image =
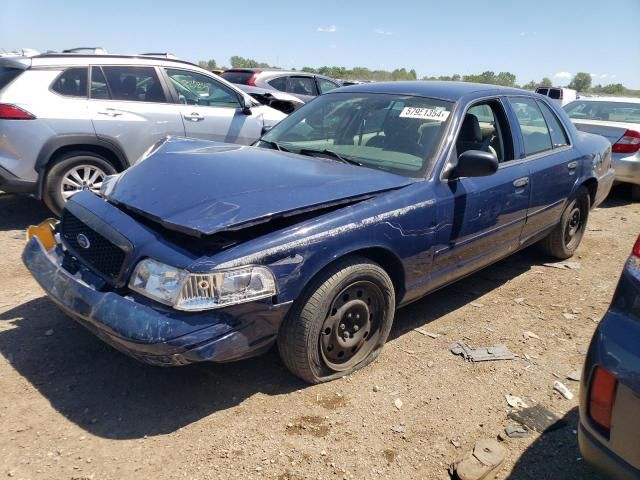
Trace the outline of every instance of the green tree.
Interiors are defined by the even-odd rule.
[[[618,83],[619,84],[612,84],[606,85],[602,87],[601,88],[602,93],[604,93],[610,95],[620,95],[625,93],[626,89],[622,84]]]
[[[521,87],[526,90],[534,90],[537,88],[538,84],[534,81],[533,80],[525,84]]]
[[[206,61],[202,60],[198,62],[198,65],[202,68],[210,71],[216,69],[217,67],[216,61],[213,59],[211,59]]]
[[[516,77],[515,75],[509,72],[500,72],[495,78],[495,84],[503,86],[512,87],[515,85]]]
[[[578,72],[573,78],[569,84],[569,88],[573,89],[579,92],[587,91],[591,87],[592,79],[589,73],[582,72]]]
[[[540,87],[552,87],[553,85],[552,81],[547,77],[544,77],[538,85]]]
[[[259,62],[255,60],[250,58],[246,58],[239,56],[231,56],[230,59],[231,66],[234,68],[268,68],[271,66],[268,64],[263,62]]]

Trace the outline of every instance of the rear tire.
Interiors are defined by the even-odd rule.
[[[633,201],[637,201],[640,202],[640,185],[631,185],[631,198]]]
[[[561,221],[540,243],[541,249],[550,256],[563,260],[571,257],[578,247],[585,232],[590,208],[590,198],[588,190],[585,187],[581,186],[573,197],[569,201],[561,217]]]
[[[278,340],[278,347],[282,360],[292,373],[309,383],[316,384],[332,380],[349,374],[367,365],[377,358],[389,334],[395,312],[395,294],[393,284],[387,273],[378,265],[362,257],[351,257],[331,266],[317,277],[295,303],[280,329]]]
[[[107,159],[93,152],[83,151],[72,151],[59,156],[49,169],[44,183],[43,194],[43,200],[47,207],[55,214],[59,216],[68,198],[73,194],[83,190],[98,191],[105,176],[114,174],[118,171]]]

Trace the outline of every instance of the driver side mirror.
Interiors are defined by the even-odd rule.
[[[249,99],[249,97],[244,95],[240,95],[239,98],[240,103],[242,111],[245,115],[252,115],[251,107],[253,106],[253,102]]]
[[[498,160],[493,153],[477,150],[468,150],[458,156],[457,164],[452,170],[448,178],[452,179],[462,177],[478,177],[492,175],[498,170]]]

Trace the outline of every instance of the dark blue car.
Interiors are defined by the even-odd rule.
[[[595,332],[588,352],[582,377],[580,396],[580,415],[579,438],[580,448],[584,458],[612,478],[621,479],[640,479],[640,236],[638,238],[621,276],[610,307]]]
[[[291,371],[308,382],[325,382],[361,368],[375,359],[387,339],[396,309],[538,241],[550,255],[566,259],[574,253],[585,231],[589,210],[606,198],[613,180],[610,144],[604,138],[577,131],[565,114],[545,97],[520,90],[465,83],[431,82],[358,84],[325,94],[292,114],[266,134],[255,148],[171,138],[153,147],[147,157],[122,174],[106,180],[99,195],[82,191],[71,198],[52,237],[41,229],[28,243],[23,258],[31,273],[59,306],[105,341],[139,360],[158,365],[179,365],[206,360],[224,363],[259,354],[277,342],[282,359]]]

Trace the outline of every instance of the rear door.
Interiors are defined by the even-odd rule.
[[[155,67],[149,66],[91,66],[89,111],[97,135],[117,144],[121,147],[130,163],[137,161],[150,146],[168,135],[184,136],[185,132],[180,116],[175,104],[169,101],[168,93],[162,83]]]
[[[527,166],[514,156],[514,135],[518,132],[517,127],[509,123],[502,99],[495,98],[474,104],[466,111],[457,137],[454,157],[468,150],[481,150],[495,153],[499,162],[499,168],[494,174],[482,177],[465,177],[442,181],[436,187],[437,194],[438,238],[432,269],[432,280],[435,285],[442,285],[468,274],[501,258],[516,250],[519,246],[521,233],[525,224],[530,194],[530,185]]]
[[[213,78],[200,73],[178,68],[166,68],[165,71],[169,85],[178,101],[178,106],[187,136],[215,141],[248,145],[256,141],[262,135],[263,121],[261,115],[248,115],[243,112],[238,94],[232,89]]]
[[[518,156],[524,160],[529,171],[531,199],[527,220],[522,235],[522,243],[556,225],[559,221],[569,196],[580,173],[580,155],[571,145],[566,130],[561,121],[550,106],[531,97],[509,97],[509,103],[520,130],[521,146]]]

